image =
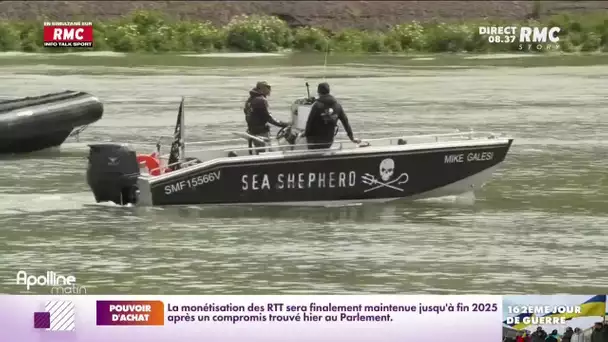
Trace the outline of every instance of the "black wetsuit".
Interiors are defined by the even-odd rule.
[[[288,125],[273,118],[269,111],[268,103],[265,96],[256,89],[253,89],[249,92],[250,96],[245,103],[244,112],[246,116],[246,120],[248,127],[248,133],[252,135],[260,136],[268,138],[270,130],[269,123],[279,127],[285,127]],[[260,147],[264,145],[250,139],[249,147],[255,146]]]
[[[309,149],[323,149],[331,147],[333,143],[338,120],[341,121],[348,136],[352,141],[353,137],[353,133],[347,117],[342,107],[332,95],[328,94],[326,95],[321,95],[312,106],[308,119],[304,135],[306,136]]]
[[[287,125],[273,118],[269,111],[268,103],[265,96],[257,91],[255,88],[249,92],[250,96],[245,103],[244,111],[246,118],[249,133],[253,135],[264,135],[269,133],[269,123],[279,127],[286,127]]]

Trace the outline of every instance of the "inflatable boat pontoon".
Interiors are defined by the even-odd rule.
[[[85,92],[65,91],[66,92],[55,93],[34,97],[28,97],[14,100],[0,101],[0,154],[28,153],[48,148],[60,146],[74,131],[99,120],[103,113],[103,106],[99,99]]]

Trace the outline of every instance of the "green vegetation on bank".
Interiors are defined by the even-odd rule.
[[[171,21],[159,13],[142,11],[133,13],[119,20],[94,23],[94,49],[121,52],[137,52],[160,53],[183,52],[237,51],[246,52],[272,52],[288,50],[307,51],[329,51],[355,53],[408,53],[471,52],[475,53],[521,51],[537,51],[536,46],[521,46],[517,41],[512,43],[490,43],[487,36],[479,35],[479,26],[516,26],[561,27],[559,46],[561,51],[568,52],[608,52],[608,12],[577,16],[563,14],[540,20],[529,20],[515,23],[506,21],[484,21],[448,24],[444,23],[421,24],[416,22],[394,26],[382,32],[354,30],[344,30],[337,32],[330,32],[317,28],[290,28],[287,23],[275,17],[237,16],[225,27],[217,27],[205,22]],[[43,48],[42,20],[37,22],[0,22],[0,51],[53,52],[64,52],[68,49],[57,49]],[[544,48],[542,52],[557,50]],[[506,35],[500,35],[503,40]]]

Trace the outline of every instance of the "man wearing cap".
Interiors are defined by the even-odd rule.
[[[319,83],[317,92],[319,96],[316,100],[311,109],[304,134],[307,140],[309,149],[323,149],[330,148],[333,143],[338,120],[341,121],[344,128],[350,140],[356,143],[360,143],[359,139],[354,138],[353,132],[346,115],[342,107],[334,97],[330,93],[330,88],[329,83]]]
[[[256,87],[249,92],[250,96],[245,103],[244,110],[248,127],[248,133],[252,135],[264,137],[264,138],[268,139],[270,130],[269,123],[279,127],[285,127],[289,125],[273,118],[269,111],[268,102],[266,98],[271,94],[271,87],[267,82],[261,81],[256,84]],[[249,144],[250,149],[254,145],[257,147],[262,147],[265,145],[250,139]]]

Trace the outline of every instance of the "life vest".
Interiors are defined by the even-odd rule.
[[[158,159],[158,155],[156,152],[149,155],[141,154],[137,155],[137,159],[138,165],[144,164],[147,169],[149,174],[153,176],[157,176],[161,174],[160,164],[160,160]],[[164,173],[172,171],[170,168],[165,168]]]

